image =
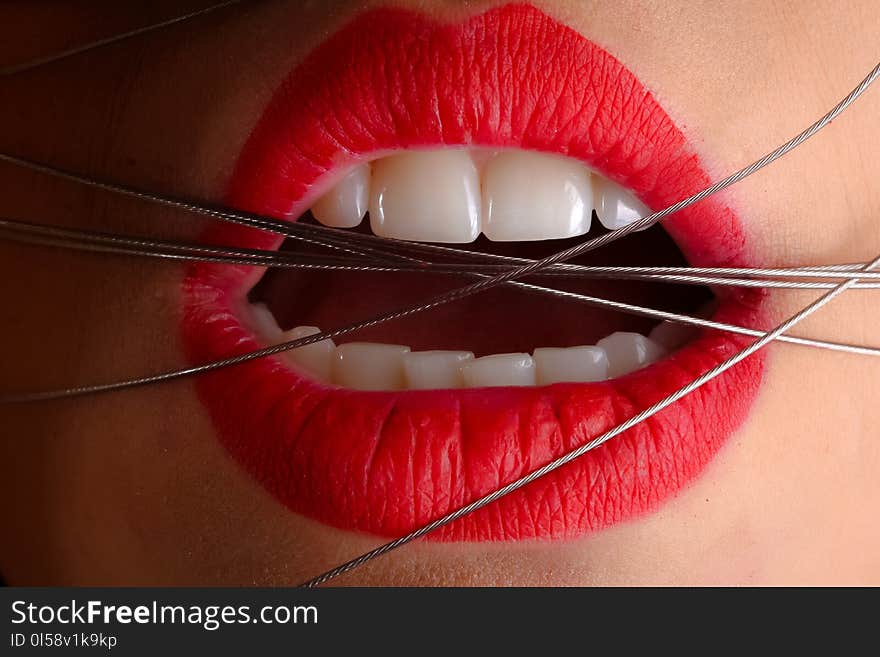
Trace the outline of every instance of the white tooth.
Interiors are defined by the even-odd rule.
[[[610,230],[616,230],[624,227],[651,213],[650,209],[624,188],[608,180],[597,176],[594,180],[596,197],[596,212],[601,225]]]
[[[590,230],[593,199],[590,172],[580,163],[572,159],[532,152],[510,150],[499,153],[486,166],[483,178],[483,230],[487,238],[495,241],[538,240],[564,238],[585,234]]]
[[[648,336],[652,341],[660,345],[669,351],[674,351],[693,339],[699,331],[698,327],[669,321],[663,321],[652,329]]]
[[[410,151],[374,161],[370,200],[370,218],[372,231],[378,235],[395,239],[450,243],[465,243],[475,241],[481,229],[481,202],[479,173],[468,151],[457,149],[445,149],[430,151]]]
[[[349,173],[324,195],[312,208],[312,213],[317,220],[324,225],[339,228],[350,228],[358,226],[367,212],[369,200],[370,186],[370,164],[363,164],[358,166]]]
[[[482,357],[466,363],[462,368],[463,383],[468,387],[509,386],[531,386],[535,384],[535,367],[533,359],[526,353],[512,353],[510,354],[499,354]]]
[[[282,353],[284,358],[306,371],[315,378],[324,382],[330,382],[332,378],[332,365],[334,353],[336,348],[333,340],[327,339],[294,349]],[[308,326],[299,326],[281,334],[277,342],[285,342],[317,334],[321,332],[318,327]]]
[[[470,149],[471,156],[480,174],[481,179],[489,162],[499,153],[499,151],[486,148],[479,148]]]
[[[609,364],[608,357],[604,350],[597,346],[578,346],[566,348],[538,348],[534,350],[533,358],[536,366],[536,377],[538,385],[544,385],[560,382],[588,382],[601,381],[607,379]]]
[[[404,357],[404,363],[407,385],[408,389],[444,389],[459,388],[463,386],[463,378],[461,374],[461,368],[468,361],[472,360],[474,356],[473,352],[455,351],[427,351],[407,353]]]
[[[333,382],[341,386],[361,390],[397,390],[404,389],[406,383],[403,363],[404,357],[410,350],[408,346],[376,343],[354,342],[341,345],[336,349],[333,365]]]
[[[277,342],[280,335],[281,331],[274,316],[267,306],[263,303],[255,303],[250,305],[252,326],[259,336],[269,344],[273,344]]]
[[[624,375],[639,369],[657,360],[666,354],[665,349],[648,338],[638,333],[626,332],[616,332],[599,341],[597,345],[606,351],[609,363],[608,376],[612,378]]]

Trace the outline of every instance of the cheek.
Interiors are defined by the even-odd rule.
[[[370,541],[347,537],[300,519],[273,501],[234,464],[218,444],[187,382],[180,382],[160,388],[145,389],[95,402],[76,411],[76,435],[67,436],[71,445],[56,452],[56,459],[71,464],[59,476],[59,490],[66,490],[65,500],[56,500],[51,518],[55,556],[75,581],[120,584],[209,584],[219,582],[234,584],[296,584],[326,565],[326,556],[338,550],[355,554],[367,548]]]

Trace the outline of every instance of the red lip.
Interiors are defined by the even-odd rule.
[[[305,211],[326,183],[325,174],[366,154],[422,146],[477,144],[551,151],[577,158],[633,190],[652,207],[665,207],[711,183],[682,134],[651,95],[620,62],[582,36],[530,6],[512,5],[489,11],[457,25],[444,25],[403,10],[376,10],[362,15],[318,48],[283,82],[242,152],[227,196],[231,206],[285,218]],[[711,332],[660,363],[613,382],[527,388],[367,393],[328,388],[303,379],[272,357],[213,373],[198,379],[198,391],[226,448],[262,485],[293,511],[339,528],[387,536],[400,535],[479,497],[598,435],[671,392],[742,347],[742,338]],[[562,469],[430,536],[442,540],[495,540],[575,537],[649,511],[693,480],[745,417],[761,383],[763,359],[751,358],[677,404]],[[192,362],[204,362],[255,349],[260,345],[238,317],[249,285],[261,271],[198,264],[185,278],[183,334]],[[742,224],[715,196],[669,219],[665,225],[693,264],[746,263]],[[276,247],[277,237],[242,228],[226,226],[210,230],[209,238],[243,246]],[[726,298],[717,316],[734,323],[757,324],[760,304]]]

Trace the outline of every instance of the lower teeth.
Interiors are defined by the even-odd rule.
[[[282,357],[291,365],[314,380],[357,390],[442,389],[499,386],[528,386],[567,382],[595,382],[626,375],[658,360],[690,339],[694,332],[687,327],[665,322],[656,327],[648,337],[635,332],[615,332],[595,344],[561,348],[537,348],[532,355],[525,353],[495,354],[477,358],[469,351],[411,351],[408,346],[363,342],[351,342],[336,346],[331,339],[283,352]],[[301,326],[282,332],[270,311],[262,304],[251,304],[251,320],[256,333],[267,344],[276,344],[319,333],[319,328]]]

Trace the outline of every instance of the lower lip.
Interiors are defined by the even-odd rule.
[[[366,13],[316,50],[282,85],[244,149],[227,197],[231,206],[284,218],[305,211],[320,191],[324,173],[366,154],[415,147],[470,144],[550,150],[580,159],[633,190],[652,207],[664,207],[707,186],[711,182],[679,130],[627,69],[599,47],[533,8],[517,5],[497,8],[459,25],[441,25],[404,10],[379,10]],[[299,376],[276,358],[261,359],[200,376],[197,389],[225,447],[250,474],[291,510],[335,527],[385,536],[402,535],[504,485],[601,434],[679,388],[743,347],[743,337],[709,332],[666,359],[629,376],[603,383],[445,391],[361,392],[326,387]],[[694,479],[746,417],[762,381],[764,360],[759,356],[746,360],[674,405],[591,452],[522,489],[429,535],[433,540],[464,541],[574,538],[650,511]],[[240,319],[248,290],[261,270],[200,264],[190,270],[184,282],[183,337],[191,360],[199,364],[261,347]],[[728,207],[712,197],[664,223],[693,264],[747,264],[742,226]],[[541,75],[543,86],[563,89],[553,111],[522,107],[529,81],[509,76],[486,76],[479,89],[461,90],[480,75],[462,64],[478,45],[482,62],[503,61],[516,73],[519,56],[530,61],[524,76]],[[762,319],[762,296],[722,298],[718,320],[754,326]],[[232,225],[213,228],[205,238],[252,247],[277,247],[278,237]],[[605,80],[572,83],[569,70],[602,70]],[[630,89],[640,104],[615,102],[611,87]],[[620,130],[620,125],[644,125],[650,119],[651,138],[638,129]],[[520,46],[540,37],[547,46],[530,52]],[[597,129],[610,111],[617,131]],[[512,99],[511,116],[500,116],[501,99]],[[527,112],[533,121],[515,121],[517,112]]]

